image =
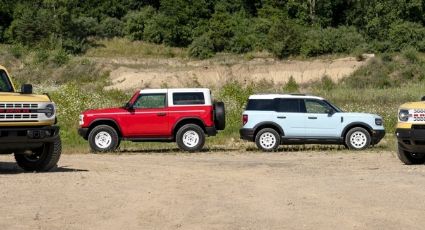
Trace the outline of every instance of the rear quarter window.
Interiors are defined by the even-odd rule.
[[[201,105],[205,104],[205,100],[204,93],[200,92],[185,92],[183,93],[173,93],[173,104],[176,105]]]
[[[249,99],[246,108],[246,110],[259,111],[273,111],[275,110],[274,101],[273,99]]]

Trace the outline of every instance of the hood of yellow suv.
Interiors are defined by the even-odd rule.
[[[50,100],[48,96],[46,95],[27,94],[15,93],[4,92],[0,92],[0,103],[5,102],[49,102]]]
[[[401,105],[400,108],[403,109],[425,109],[425,101],[420,101],[418,102],[409,102]]]

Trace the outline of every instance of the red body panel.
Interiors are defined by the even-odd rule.
[[[118,125],[124,138],[151,137],[173,137],[173,130],[179,121],[189,118],[196,118],[202,121],[206,127],[210,127],[214,126],[213,111],[213,106],[200,105],[191,105],[189,106],[177,106],[154,109],[140,109],[128,110],[124,108],[114,108],[90,110],[84,112],[84,124],[81,128],[87,128],[97,120],[112,120]]]

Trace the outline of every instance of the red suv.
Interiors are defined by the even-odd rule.
[[[191,89],[147,89],[136,92],[125,106],[120,108],[114,108],[87,110],[80,115],[80,127],[78,131],[81,136],[88,141],[92,150],[96,152],[102,152],[113,151],[119,147],[121,140],[137,142],[176,142],[181,150],[188,151],[197,151],[201,150],[205,142],[205,135],[212,136],[216,135],[217,131],[225,129],[225,115],[224,104],[221,102],[212,103],[211,92],[209,89],[199,88]]]

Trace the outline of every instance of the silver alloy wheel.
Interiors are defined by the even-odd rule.
[[[360,131],[355,131],[357,132],[352,133],[350,137],[350,142],[353,147],[357,149],[360,149],[364,147],[367,143],[367,137],[364,133]]]
[[[198,133],[192,130],[187,130],[183,135],[182,140],[184,145],[191,148],[197,146],[200,140],[200,138],[198,134]]]
[[[107,148],[111,145],[112,141],[112,137],[111,136],[108,132],[102,131],[98,133],[97,133],[95,137],[95,144],[100,148],[105,149]]]
[[[276,138],[274,134],[270,132],[265,132],[263,133],[262,133],[259,139],[259,142],[262,148],[263,147],[265,149],[271,149],[275,146],[276,142]]]

